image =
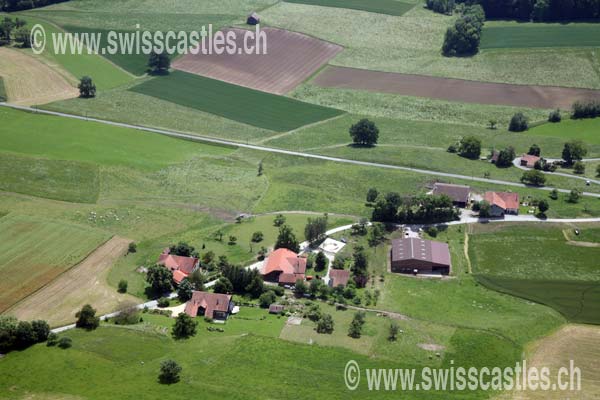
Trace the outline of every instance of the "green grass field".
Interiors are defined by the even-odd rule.
[[[565,230],[569,240],[580,242],[596,243],[600,244],[600,227],[591,226],[585,225],[577,226],[577,228],[579,231],[579,235],[575,234],[574,229],[569,229]]]
[[[559,123],[549,123],[538,126],[528,131],[527,134],[541,136],[558,137],[566,141],[574,139],[581,140],[588,143],[597,145],[600,144],[600,138],[597,133],[600,128],[600,118],[596,118],[594,119],[583,119],[579,120],[565,119]]]
[[[0,191],[19,193],[51,199],[84,203],[94,203],[98,200],[100,186],[98,166],[86,163],[73,161],[51,160],[39,159],[0,152],[0,174],[2,178],[0,185]]]
[[[600,26],[597,24],[575,23],[568,24],[520,23],[511,23],[510,25],[504,26],[490,26],[486,24],[483,30],[480,49],[504,48],[569,47],[596,47],[600,46]]]
[[[42,25],[46,33],[48,43],[47,47],[41,56],[47,60],[50,64],[57,64],[71,75],[70,80],[76,83],[82,76],[90,76],[99,91],[114,88],[128,83],[133,81],[133,76],[116,66],[99,55],[89,54],[61,54],[57,52],[51,36],[65,31],[43,19],[33,17],[29,14],[23,14],[18,17],[23,18],[27,21],[28,26],[31,27],[36,24]]]
[[[103,242],[109,239],[110,235],[105,232],[79,226],[61,221],[46,220],[22,215],[9,215],[0,219],[0,250],[3,255],[3,259],[0,263],[0,313],[25,297],[40,288],[60,274],[73,266],[84,258]]]
[[[371,0],[367,2],[359,0],[285,0],[285,2],[338,8],[344,8],[396,16],[401,16],[407,12],[412,8],[416,5],[395,0]]]
[[[288,98],[258,91],[203,77],[179,71],[174,71],[169,76],[152,79],[130,89],[132,91],[167,100],[180,105],[197,109],[253,126],[276,131],[288,131],[342,114],[340,110],[313,105]]]
[[[536,301],[553,307],[574,322],[599,323],[598,315],[600,294],[600,283],[595,266],[598,250],[594,248],[568,245],[560,227],[549,227],[541,225],[503,225],[495,224],[488,227],[476,227],[469,240],[469,252],[475,274],[482,283],[491,288]]]

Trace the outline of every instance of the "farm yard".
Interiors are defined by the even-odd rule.
[[[130,89],[132,91],[170,101],[174,103],[217,115],[260,128],[284,132],[341,115],[342,111],[301,102],[296,100],[250,89],[180,71],[176,71],[166,77],[154,78]],[[202,96],[197,95],[202,92]]]
[[[67,223],[40,219],[22,215],[10,215],[0,218],[0,249],[4,259],[0,264],[0,312],[4,312],[10,307],[40,289],[76,264],[109,238],[108,234],[102,231]]]
[[[43,7],[31,0],[32,9],[0,14],[15,19],[15,31],[2,41],[10,22],[0,24],[0,98],[32,108],[0,108],[0,349],[0,398],[28,399],[183,398],[274,398],[323,399],[375,397],[363,378],[356,391],[347,390],[343,375],[348,360],[355,360],[362,368],[402,368],[511,367],[525,358],[529,365],[559,367],[573,359],[584,372],[582,392],[564,394],[583,399],[598,397],[597,373],[600,285],[597,264],[600,242],[600,187],[595,178],[600,149],[597,105],[585,105],[586,119],[576,119],[575,99],[600,101],[598,24],[593,21],[550,23],[487,18],[477,52],[452,57],[443,50],[447,29],[458,25],[473,8],[461,3],[448,12],[429,9],[455,2],[414,0],[69,0]],[[212,30],[241,34],[258,19],[268,38],[268,55],[172,55],[170,67],[157,68],[146,55],[54,54],[52,43],[40,56],[20,44],[22,18],[25,30],[40,23],[49,35],[61,32],[80,33],[193,31],[212,24]],[[525,185],[518,157],[537,152],[545,159],[584,158],[585,173],[566,163],[553,174],[545,170],[543,187]],[[457,392],[405,391],[409,399],[552,399],[555,393],[470,390]],[[22,321],[44,319],[53,328],[79,321],[78,328],[59,332],[58,344],[46,343],[38,324],[13,323],[10,314]],[[434,197],[443,183],[468,185],[466,202],[458,200]],[[98,315],[124,310],[92,327],[76,312],[89,303]],[[175,383],[156,378],[168,358],[183,368]],[[397,261],[398,239],[409,238],[411,257]],[[89,96],[77,87],[89,75],[98,89]],[[434,249],[443,249],[443,274],[434,263]],[[297,247],[303,241],[314,240],[304,255]],[[376,397],[398,398],[384,389]],[[13,3],[0,1],[0,7],[9,12]],[[323,231],[344,226],[328,237]],[[49,115],[44,109],[72,115]],[[526,130],[513,129],[526,120]]]
[[[339,67],[328,67],[311,82],[319,87],[361,90],[396,94],[407,96],[422,97],[469,103],[502,105],[549,109],[554,108],[569,109],[576,100],[600,99],[600,91],[543,86],[533,86],[498,84],[413,75],[380,72]]]
[[[173,64],[173,68],[187,72],[274,94],[285,94],[304,81],[342,50],[340,46],[318,40],[308,36],[278,29],[264,28],[265,42],[262,46],[266,47],[267,54],[246,54],[232,55],[225,53],[220,55],[188,54],[176,60]],[[243,49],[244,31],[240,29],[226,29],[222,31],[226,36],[231,32],[236,34],[237,48]]]

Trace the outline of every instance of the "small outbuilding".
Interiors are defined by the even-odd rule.
[[[269,313],[272,314],[276,314],[278,315],[283,313],[284,311],[284,307],[283,305],[275,304],[271,304],[269,308]]]
[[[525,154],[523,154],[520,160],[520,165],[529,168],[535,168],[535,164],[542,159],[541,158],[541,157],[533,155]]]
[[[331,269],[329,273],[329,281],[328,283],[330,287],[335,288],[339,286],[345,287],[348,283],[350,276],[350,271],[346,270],[336,269]]]
[[[397,273],[414,274],[419,273],[448,275],[451,270],[451,259],[448,244],[416,238],[404,238],[392,240],[391,257],[391,271]]]
[[[250,25],[255,25],[260,24],[260,17],[256,12],[252,12],[247,18],[247,24]]]

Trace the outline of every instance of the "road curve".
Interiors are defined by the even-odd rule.
[[[369,167],[405,171],[421,174],[472,181],[516,187],[548,191],[554,190],[548,187],[536,187],[514,182],[493,179],[489,179],[415,168],[405,167],[394,165],[347,159],[289,150],[251,144],[197,135],[188,134],[175,131],[160,129],[94,118],[53,111],[36,109],[36,108],[5,103],[0,103],[0,106],[25,111],[42,114],[100,123],[108,125],[150,132],[181,139],[228,146],[231,146],[259,151],[300,157]],[[600,198],[600,193],[583,192],[582,195],[591,197]],[[558,191],[564,193],[570,193],[570,190],[557,188]]]

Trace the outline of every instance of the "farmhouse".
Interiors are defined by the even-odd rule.
[[[252,12],[247,18],[247,24],[250,25],[255,25],[260,24],[260,17],[256,12]]]
[[[167,247],[159,257],[157,264],[162,265],[169,269],[173,272],[173,279],[178,284],[185,278],[198,268],[199,264],[198,258],[192,257],[187,257],[170,254],[170,251]]]
[[[335,269],[331,269],[329,273],[329,286],[334,288],[340,286],[346,287],[349,280],[350,276],[350,271],[346,270]]]
[[[462,208],[466,207],[469,202],[470,196],[470,187],[466,186],[450,184],[439,183],[435,183],[433,188],[432,195],[446,195],[452,199],[454,205]]]
[[[213,293],[198,291],[194,291],[191,299],[186,304],[185,309],[185,313],[192,317],[203,316],[218,320],[226,320],[231,313],[234,307],[231,295]]]
[[[446,243],[430,241],[417,238],[404,238],[392,240],[391,257],[391,271],[399,273],[440,273],[447,276],[451,270],[451,262],[449,248]]]
[[[534,168],[536,163],[536,162],[541,160],[541,157],[533,155],[525,154],[523,154],[520,160],[520,165],[529,168]]]
[[[485,192],[484,200],[490,204],[490,215],[493,217],[500,217],[506,214],[512,214],[517,215],[519,210],[519,197],[517,193],[501,192]]]
[[[294,285],[298,279],[305,280],[306,264],[306,258],[300,256],[296,253],[283,247],[272,252],[269,257],[268,257],[261,273],[265,281],[276,282],[282,285]]]

